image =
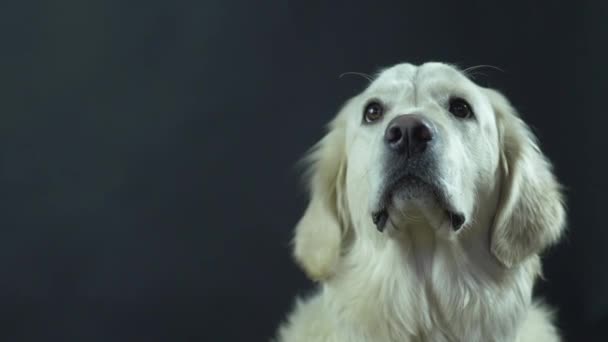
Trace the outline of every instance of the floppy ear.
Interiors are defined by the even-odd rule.
[[[321,141],[316,144],[305,160],[309,165],[309,181],[310,199],[307,209],[295,228],[294,249],[294,255],[297,262],[313,280],[321,280],[326,279],[332,275],[340,257],[342,241],[347,228],[344,203],[343,199],[345,174],[345,129],[343,120],[339,116],[329,124],[329,131]]]
[[[539,149],[536,139],[528,127],[519,117],[506,98],[499,93],[488,89],[487,93],[497,118],[501,149],[501,171],[502,175],[500,198],[491,233],[491,251],[504,266],[510,267],[541,251],[558,240],[565,228],[565,211],[561,187],[553,174],[551,164]]]

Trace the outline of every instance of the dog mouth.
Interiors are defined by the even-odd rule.
[[[449,219],[450,225],[453,231],[457,231],[463,226],[466,219],[464,214],[453,208],[448,199],[444,191],[438,186],[432,182],[428,182],[416,176],[407,175],[398,179],[387,186],[385,188],[379,202],[378,209],[372,211],[372,220],[374,224],[379,232],[384,232],[390,220],[389,208],[394,204],[394,196],[404,192],[408,197],[413,198],[423,195],[430,195]]]

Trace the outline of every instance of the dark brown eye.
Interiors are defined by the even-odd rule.
[[[384,107],[378,102],[374,101],[367,104],[364,110],[364,121],[367,123],[371,123],[376,121],[382,118],[384,113]]]
[[[455,116],[459,118],[468,118],[474,115],[470,105],[463,99],[461,98],[452,98],[454,99],[450,99],[449,106],[449,111]]]

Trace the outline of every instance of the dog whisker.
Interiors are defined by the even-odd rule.
[[[360,72],[345,72],[341,74],[340,73],[339,78],[343,78],[344,76],[353,75],[359,76],[371,82],[373,81],[373,77],[367,74]]]
[[[469,67],[461,71],[467,77],[474,80],[475,76],[479,76],[478,75],[484,76],[488,76],[484,73],[478,72],[474,72],[480,69],[493,69],[501,72],[505,72],[505,71],[498,67],[491,65],[477,65],[475,66]]]

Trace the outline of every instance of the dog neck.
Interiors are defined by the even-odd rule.
[[[481,241],[474,241],[468,238],[481,235],[463,232],[459,239],[449,241],[438,237],[429,225],[412,223],[402,229],[388,234],[380,234],[371,227],[366,230],[355,229],[356,233],[367,236],[354,237],[351,247],[344,257],[336,275],[324,284],[323,291],[330,292],[331,306],[340,320],[372,338],[383,339],[391,341],[419,339],[437,341],[484,341],[514,338],[514,333],[530,303],[532,286],[540,266],[538,258],[534,258],[513,269],[499,268]],[[391,336],[372,336],[374,331],[383,331]]]

